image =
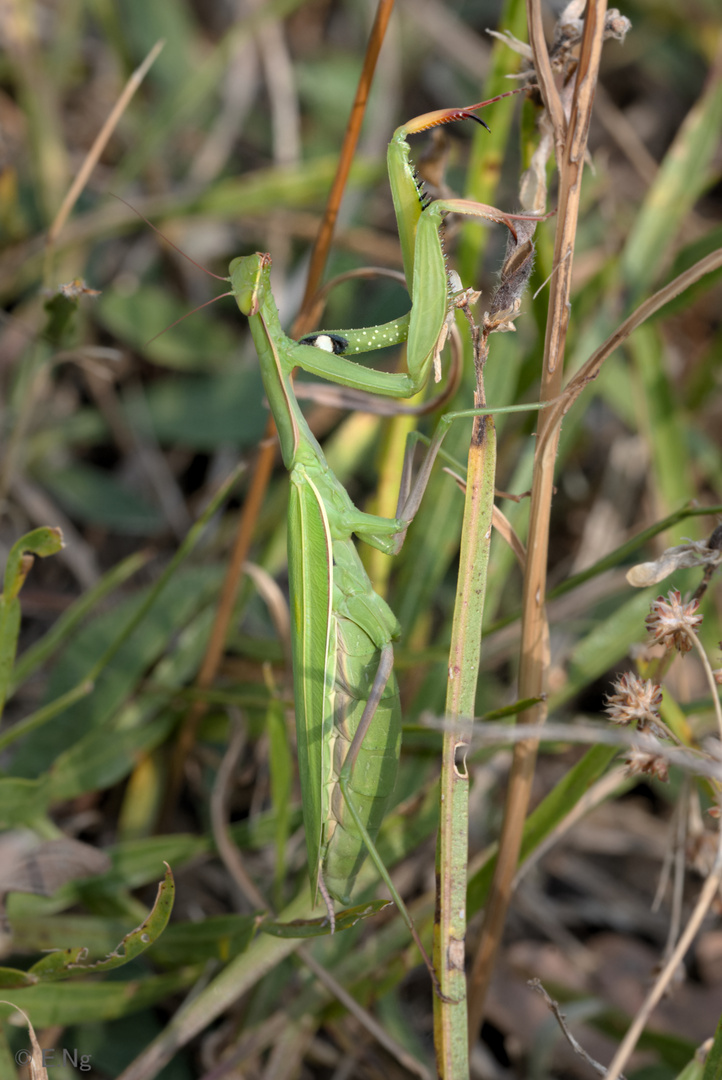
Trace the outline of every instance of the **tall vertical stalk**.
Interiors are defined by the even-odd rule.
[[[468,808],[469,778],[465,763],[474,713],[481,649],[482,624],[492,526],[496,456],[496,432],[492,415],[474,418],[470,447],[458,577],[449,660],[445,713],[448,724],[443,741],[440,793],[440,820],[437,850],[437,916],[434,929],[434,962],[445,999],[434,998],[434,1027],[438,1073],[445,1080],[460,1080],[468,1075],[466,984],[464,965],[468,847]],[[477,383],[474,399],[475,409],[486,404],[483,381],[483,363],[488,349],[485,336],[482,348],[475,348]]]
[[[540,11],[536,0],[529,0],[529,25],[535,65],[548,114],[552,120],[560,177],[558,220],[541,385],[541,399],[547,401],[559,395],[562,384],[564,351],[568,325],[572,267],[582,174],[586,153],[587,139],[605,27],[606,0],[588,0],[576,78],[566,126],[540,31]],[[560,426],[545,439],[550,421],[541,413],[533,476],[527,563],[525,572],[519,688],[519,698],[539,698],[543,693],[549,664],[548,629],[545,611],[546,574],[553,475]],[[482,934],[470,980],[470,1040],[475,1038],[482,1020],[485,1001],[506,916],[529,800],[538,744],[534,741],[517,743],[508,787],[498,860],[486,909]],[[546,708],[543,702],[519,714],[518,723],[542,723],[546,718]]]

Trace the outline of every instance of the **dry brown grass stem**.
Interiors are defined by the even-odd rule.
[[[388,1033],[384,1027],[376,1021],[369,1011],[361,1006],[356,1000],[313,956],[308,949],[301,947],[298,951],[298,955],[327,991],[341,1003],[359,1022],[375,1041],[397,1060],[400,1065],[412,1075],[424,1080],[432,1080],[432,1073]]]
[[[556,273],[552,276],[540,398],[547,401],[559,395],[563,373],[563,359],[568,324],[572,263],[586,146],[605,26],[606,0],[589,0],[587,8],[568,126],[561,153],[557,150],[560,178],[558,221],[554,258]],[[474,1041],[484,1014],[484,1005],[508,909],[534,772],[538,742],[526,740],[516,746],[509,782],[497,865],[487,904],[482,932],[469,983],[469,1038]],[[549,663],[548,630],[545,608],[545,596],[550,513],[553,488],[553,470],[559,433],[559,423],[549,435],[549,453],[542,455],[536,447],[530,514],[529,540],[524,587],[519,693],[520,698],[538,698],[543,694]],[[543,39],[539,37],[540,15],[538,4],[530,0],[528,16],[536,71],[547,72],[549,61]],[[559,139],[561,124],[556,103],[558,97],[549,84],[543,89],[555,129],[555,139]],[[546,717],[546,705],[542,703],[520,715],[519,723],[543,723]],[[538,429],[540,438],[550,428],[549,419],[541,412]]]
[[[264,897],[247,871],[241,854],[230,833],[228,814],[228,796],[232,786],[234,776],[246,742],[246,730],[238,718],[232,718],[230,738],[215,780],[210,799],[210,812],[212,832],[217,851],[231,879],[253,909],[267,910],[268,905]]]
[[[638,306],[635,310],[598,348],[571,379],[560,396],[559,402],[549,407],[546,413],[547,426],[539,436],[537,454],[547,453],[563,417],[589,383],[599,375],[602,365],[629,336],[636,329],[671,300],[685,291],[704,276],[722,266],[722,248],[718,248],[686,270]]]
[[[100,131],[96,137],[60,207],[48,232],[47,241],[48,249],[52,249],[71,212],[118,123],[145,76],[165,45],[165,40],[159,40],[151,49],[139,67],[133,72]]]
[[[370,36],[363,65],[343,142],[337,170],[311,257],[305,292],[300,312],[293,327],[292,336],[299,337],[312,328],[306,324],[307,309],[319,286],[326,263],[340,206],[360,134],[379,54],[394,5],[394,0],[379,0],[375,19]]]
[[[717,855],[711,872],[705,882],[692,914],[674,949],[627,1032],[603,1080],[618,1080],[622,1070],[631,1056],[652,1012],[664,994],[695,937],[708,910],[719,890],[722,879],[722,830],[720,830]]]
[[[558,162],[562,161],[567,125],[563,107],[553,74],[544,34],[542,11],[542,6],[539,0],[528,0],[526,5],[529,40],[533,55],[535,70],[543,103],[552,125]]]

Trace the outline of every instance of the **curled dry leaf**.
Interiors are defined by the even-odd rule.
[[[24,1019],[27,1025],[31,1044],[31,1052],[28,1058],[23,1057],[22,1063],[28,1065],[28,1073],[32,1080],[48,1080],[48,1072],[44,1062],[44,1055],[37,1038],[35,1031],[31,1022],[26,1013],[13,1003],[5,1000],[0,1000],[0,1004],[5,1004],[15,1009]]]
[[[718,530],[716,528],[710,537],[703,541],[691,541],[666,549],[658,559],[633,566],[626,574],[627,582],[634,587],[641,588],[656,584],[677,570],[699,567],[718,567],[722,561],[722,548],[716,546]]]

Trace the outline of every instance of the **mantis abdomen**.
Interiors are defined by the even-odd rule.
[[[397,620],[384,600],[375,593],[350,536],[346,515],[357,512],[330,472],[298,462],[291,470],[289,510],[289,564],[298,756],[303,785],[303,810],[313,890],[317,890],[320,876],[329,894],[345,904],[368,849],[340,789],[339,780],[344,764],[351,768],[348,791],[371,839],[378,832],[395,782],[400,749],[401,719],[397,685],[392,673],[381,679],[375,695],[381,660],[391,661],[391,642],[400,635]],[[363,737],[351,748],[361,717],[372,702],[370,724]]]
[[[335,668],[330,698],[333,722],[329,740],[328,809],[322,841],[321,864],[325,884],[330,894],[343,903],[349,903],[355,879],[367,854],[366,843],[359,833],[339,786],[338,779],[365,707],[379,667],[381,649],[364,626],[363,608],[378,612],[380,603],[387,609],[386,626],[395,630],[395,620],[383,601],[373,591],[352,544],[338,541],[334,546],[334,608],[332,627],[335,637]],[[401,710],[397,683],[393,672],[387,681],[354,763],[349,783],[350,794],[371,838],[375,839],[385,815],[397,777],[401,740]],[[339,560],[340,548],[343,552],[341,559],[351,559],[357,564],[352,578],[345,572]]]

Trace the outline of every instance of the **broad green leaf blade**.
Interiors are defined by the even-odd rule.
[[[96,979],[63,985],[62,989],[50,982],[7,993],[13,1003],[27,1013],[34,1025],[41,1027],[57,1024],[62,1026],[91,1023],[96,1020],[111,1019],[131,1014],[152,1006],[173,994],[181,992],[195,983],[201,973],[199,968],[191,966],[172,973],[127,981],[114,981],[100,982]],[[4,1019],[11,1014],[12,1006],[0,1004],[0,1017]]]
[[[31,734],[18,749],[11,765],[12,774],[35,776],[55,763],[57,758],[90,732],[103,730],[131,695],[136,693],[140,679],[165,653],[168,645],[214,594],[222,575],[216,568],[196,568],[177,573],[157,598],[141,623],[119,649],[110,668],[103,671],[97,679],[92,693],[67,710],[47,727]],[[105,654],[144,603],[149,590],[145,589],[131,599],[94,618],[74,637],[60,656],[53,670],[45,699],[50,702],[82,681],[95,663]]]
[[[103,295],[96,308],[96,314],[100,322],[121,341],[125,342],[154,363],[178,371],[221,371],[229,366],[235,347],[234,334],[227,326],[203,311],[191,314],[181,325],[171,327],[172,323],[189,313],[165,288],[146,285],[131,296],[124,295],[119,292],[109,292]],[[219,295],[223,290],[223,283],[219,283]]]
[[[550,711],[555,710],[594,680],[618,663],[626,656],[630,645],[646,637],[644,620],[649,611],[653,590],[630,590],[629,598],[623,600],[608,618],[596,621],[590,630],[578,641],[569,658],[567,682],[561,690],[554,694],[550,702]]]
[[[49,802],[54,803],[77,797],[85,792],[105,790],[128,775],[136,765],[139,755],[156,747],[169,735],[178,719],[173,712],[163,711],[159,716],[140,726],[117,730],[110,724],[103,730],[91,732],[65,753],[58,755],[52,767],[44,777]]]
[[[5,777],[0,779],[0,828],[10,829],[22,825],[30,825],[42,816],[49,805],[49,797],[42,780],[37,780]]]
[[[129,490],[110,473],[90,465],[78,462],[65,468],[43,472],[41,476],[42,481],[67,512],[84,523],[102,525],[126,535],[154,535],[164,527],[165,522],[159,510],[137,494]]]
[[[209,917],[198,922],[171,923],[153,943],[150,958],[154,964],[176,968],[213,959],[225,963],[246,950],[254,935],[258,919],[255,915],[220,915]],[[42,916],[14,915],[11,922],[15,947],[24,951],[36,951],[54,948],[85,946],[92,957],[105,956],[116,948],[118,941],[127,934],[129,925],[116,918],[73,915]]]
[[[22,970],[5,967],[0,967],[0,989],[13,989],[35,985],[39,980],[28,973]]]
[[[125,398],[125,406],[133,426],[142,431],[151,423],[153,437],[162,445],[176,445],[201,451],[210,451],[229,446],[245,448],[257,445],[265,429],[268,413],[263,404],[263,390],[257,366],[239,366],[232,370],[209,378],[204,376],[178,376],[170,380],[161,380],[147,388],[142,404],[132,393]]]
[[[146,563],[150,556],[148,552],[137,552],[123,560],[106,573],[94,587],[88,590],[71,605],[56,621],[44,636],[18,658],[13,675],[13,680],[15,687],[23,682],[34,669],[46,661],[55,650],[69,641],[75,631],[89,616],[94,607],[98,604],[110,593],[120,586]]]

